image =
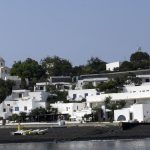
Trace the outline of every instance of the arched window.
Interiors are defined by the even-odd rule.
[[[117,120],[118,121],[126,121],[126,117],[124,115],[120,115]]]

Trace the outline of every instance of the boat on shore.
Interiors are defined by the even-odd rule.
[[[18,130],[14,132],[11,132],[11,135],[25,135],[23,136],[28,135],[42,135],[48,133],[48,129],[38,129],[34,130],[30,129],[28,130]]]

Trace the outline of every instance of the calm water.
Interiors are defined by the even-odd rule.
[[[150,150],[150,139],[146,139],[144,140],[123,140],[105,141],[88,141],[72,142],[68,142],[50,143],[27,143],[9,144],[0,144],[0,150]]]

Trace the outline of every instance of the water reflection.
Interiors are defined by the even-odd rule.
[[[84,141],[68,142],[50,143],[26,143],[8,144],[0,144],[0,150],[37,150],[149,150],[150,144],[150,139],[141,140],[123,140],[105,141]]]

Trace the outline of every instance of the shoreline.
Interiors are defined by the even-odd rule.
[[[117,125],[109,124],[102,125],[100,124],[88,124],[90,125],[87,124],[83,125],[76,125],[61,127],[48,127],[48,133],[47,133],[43,135],[25,135],[27,136],[20,135],[16,135],[14,136],[10,134],[12,131],[16,131],[16,128],[9,128],[3,127],[5,128],[0,127],[0,144],[7,143],[16,143],[45,142],[61,142],[76,141],[80,141],[99,140],[118,140],[129,139],[127,140],[134,139],[143,139],[150,138],[150,124],[142,124],[134,125],[128,129],[123,130],[123,128]],[[46,127],[35,127],[35,126],[31,129],[35,129],[39,128],[42,129]],[[25,127],[25,129],[29,129],[29,127]]]

